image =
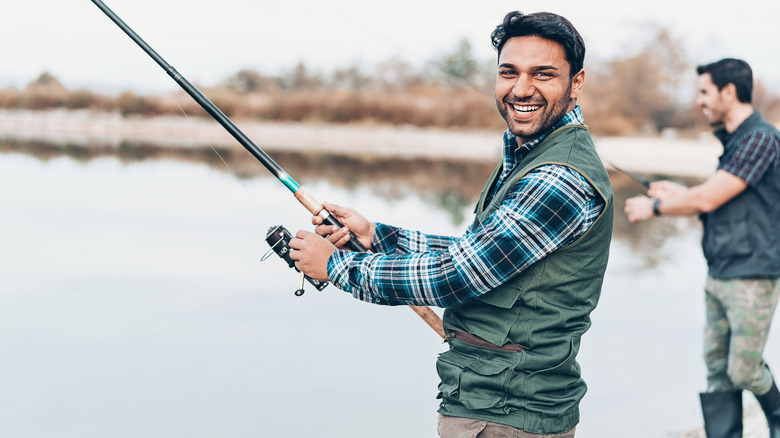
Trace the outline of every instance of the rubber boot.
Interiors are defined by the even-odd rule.
[[[742,406],[742,391],[725,391],[723,392],[700,393],[700,398],[704,420],[705,429],[707,438],[741,438],[743,429],[742,419],[743,415]]]
[[[762,395],[755,395],[760,405],[766,416],[770,432],[770,438],[780,438],[780,392],[774,382],[773,382],[769,391]]]

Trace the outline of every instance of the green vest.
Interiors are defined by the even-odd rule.
[[[533,148],[508,176],[489,204],[486,199],[501,172],[501,162],[487,182],[477,205],[475,225],[479,224],[501,205],[516,182],[534,168],[549,164],[565,165],[575,169],[593,185],[606,203],[604,210],[585,235],[575,242],[548,255],[504,284],[477,298],[444,311],[445,332],[459,331],[476,336],[496,346],[518,344],[524,347],[520,352],[483,346],[453,338],[449,339],[450,349],[438,356],[437,370],[441,379],[439,396],[442,400],[439,412],[445,415],[486,420],[519,428],[527,432],[540,434],[561,433],[574,428],[579,421],[579,402],[587,390],[576,359],[582,334],[590,327],[590,313],[597,304],[607,263],[614,216],[614,209],[610,181],[586,127],[581,125],[568,125],[555,131]]]

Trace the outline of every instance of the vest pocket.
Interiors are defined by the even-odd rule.
[[[456,350],[453,348],[439,355],[436,365],[441,382],[439,386],[440,396],[445,402],[454,400],[468,409],[476,410],[505,407],[509,383],[512,370],[519,360],[520,353],[497,351],[484,354],[469,354]],[[455,339],[454,342],[461,343]]]
[[[479,296],[475,298],[476,300],[498,307],[505,309],[509,309],[513,307],[523,292],[522,286],[516,286],[502,285],[487,293]]]
[[[580,371],[576,359],[580,344],[581,339],[581,335],[575,333],[568,344],[569,350],[563,361],[552,367],[530,373],[526,378],[526,389],[535,393],[535,400],[543,403],[548,402],[555,403],[557,400],[569,398],[574,390],[572,385],[580,380]]]

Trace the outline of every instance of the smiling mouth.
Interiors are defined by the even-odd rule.
[[[515,111],[516,112],[522,114],[529,114],[534,112],[542,107],[542,105],[526,105],[514,104],[510,104]]]

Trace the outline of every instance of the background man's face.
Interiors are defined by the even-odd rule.
[[[712,81],[710,73],[704,73],[698,77],[698,90],[695,103],[702,111],[703,114],[712,127],[720,125],[724,122],[726,112],[726,108],[721,91],[717,87]]]

